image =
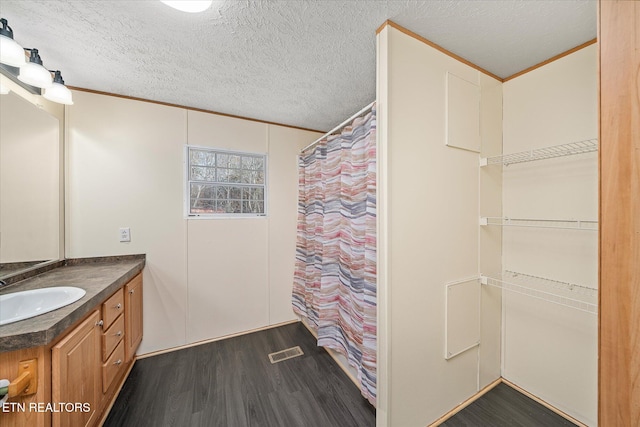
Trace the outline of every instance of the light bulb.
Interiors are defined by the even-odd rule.
[[[14,40],[3,35],[0,35],[0,62],[7,65],[15,67],[21,66],[25,64],[25,56],[23,48],[16,42]]]
[[[202,12],[208,9],[212,5],[212,0],[161,0],[161,2],[169,6],[178,10],[191,13],[195,13]]]
[[[18,79],[26,84],[40,88],[48,88],[52,86],[52,82],[51,75],[48,70],[41,65],[34,63],[30,62],[21,67],[19,72]]]
[[[64,81],[59,70],[54,72],[54,76],[52,86],[44,91],[43,97],[50,101],[67,105],[73,105],[72,94],[70,90],[64,85]]]
[[[20,67],[18,78],[21,81],[32,86],[40,88],[48,88],[52,86],[52,78],[50,73],[43,65],[37,49],[28,49],[30,52],[30,58],[28,62]]]
[[[64,85],[59,83],[54,82],[51,87],[44,90],[43,97],[50,101],[67,105],[73,105],[72,94],[70,90]]]

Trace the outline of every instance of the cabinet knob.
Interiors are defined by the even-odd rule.
[[[103,320],[98,320],[100,321],[96,322],[96,326],[103,326],[104,324]]]
[[[122,364],[122,360],[120,359],[118,359],[115,363],[114,361],[114,365],[120,365]]]
[[[114,335],[118,337],[122,336],[122,331],[118,331],[118,332]]]
[[[132,290],[129,290],[129,294],[134,294],[135,290],[134,289],[130,289]]]
[[[122,306],[119,302],[115,307],[115,309],[119,310],[119,308],[120,310]]]

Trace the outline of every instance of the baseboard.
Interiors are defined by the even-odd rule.
[[[502,377],[501,377],[496,380],[482,389],[478,392],[439,418],[427,427],[436,427],[438,426],[465,408],[499,384],[503,383],[535,401],[543,406],[573,423],[579,427],[588,427],[588,426],[562,411],[520,387]]]
[[[143,354],[136,355],[136,359],[142,359],[184,349],[209,343],[257,332],[298,322],[298,320],[292,320],[262,327],[223,336],[195,342],[183,345],[155,351]]]
[[[434,427],[438,426],[471,404],[476,400],[485,394],[498,385],[502,382],[502,377],[497,379],[464,401],[429,425],[428,427]]]
[[[516,390],[557,414],[580,427],[589,427],[583,423],[555,407],[529,392],[506,379],[502,378],[502,382]]]

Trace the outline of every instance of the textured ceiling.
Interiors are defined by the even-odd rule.
[[[375,31],[385,20],[389,19],[501,77],[506,77],[596,37],[596,0],[402,1],[397,0],[243,1],[233,0],[215,1],[212,8],[201,14],[190,14],[174,10],[155,0],[120,1],[1,0],[0,15],[8,20],[16,39],[22,46],[39,48],[45,67],[61,70],[68,85],[319,130],[329,130],[375,98]]]

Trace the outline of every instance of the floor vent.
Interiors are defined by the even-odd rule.
[[[280,362],[289,359],[300,356],[304,354],[299,346],[294,347],[277,352],[269,354],[269,358],[272,364]]]

